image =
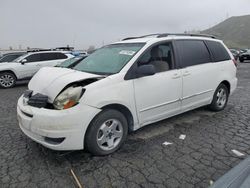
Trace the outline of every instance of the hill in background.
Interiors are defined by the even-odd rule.
[[[232,17],[228,19],[209,29],[205,30],[201,32],[207,34],[214,35],[221,39],[231,48],[250,48],[250,15],[245,15],[247,16],[242,16]]]

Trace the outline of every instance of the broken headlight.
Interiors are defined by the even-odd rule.
[[[72,86],[66,89],[57,96],[53,103],[53,106],[57,109],[59,110],[66,109],[70,108],[76,105],[79,101],[85,90],[81,87],[74,87]]]

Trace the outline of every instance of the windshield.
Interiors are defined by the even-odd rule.
[[[68,68],[68,67],[76,62],[82,58],[80,57],[75,57],[71,58],[62,62],[61,64],[57,65],[57,67],[59,67]]]
[[[106,46],[96,51],[92,54],[83,60],[77,65],[73,68],[76,70],[97,74],[114,74],[119,72],[132,58],[144,45],[146,43],[125,43],[123,44],[114,44]]]

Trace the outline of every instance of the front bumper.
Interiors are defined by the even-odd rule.
[[[24,134],[25,134],[33,140],[43,145],[48,148],[55,150],[78,150],[84,148],[84,137],[88,126],[93,118],[101,111],[100,109],[81,104],[69,109],[65,110],[54,110],[42,108],[38,108],[23,104],[23,96],[19,98],[17,108],[17,114],[19,125]],[[60,142],[53,142],[50,140],[56,140]]]

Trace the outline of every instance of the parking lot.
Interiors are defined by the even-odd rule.
[[[120,150],[111,155],[103,157],[95,157],[83,151],[61,152],[57,152],[47,149],[31,140],[24,135],[18,127],[16,115],[16,105],[18,97],[27,89],[27,85],[23,82],[14,88],[6,90],[0,90],[0,180],[0,187],[77,187],[76,182],[71,173],[72,169],[83,187],[186,187],[208,187],[212,181],[216,180],[226,172],[237,164],[250,153],[250,63],[245,63],[239,65],[238,72],[239,84],[235,93],[231,96],[227,108],[223,111],[218,113],[210,112],[205,108],[201,108],[155,124],[146,127],[130,135],[129,138]],[[231,151],[234,149],[246,155],[240,158]],[[187,135],[184,140],[178,138],[182,134]],[[162,145],[166,141],[172,143],[171,145]]]

